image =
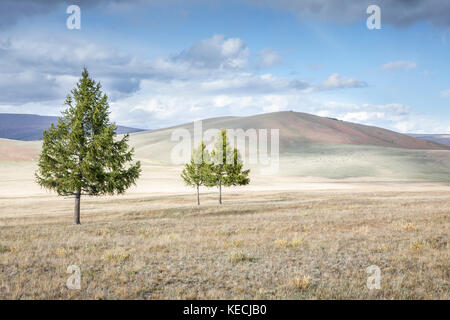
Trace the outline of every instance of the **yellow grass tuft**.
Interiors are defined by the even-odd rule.
[[[419,231],[419,227],[416,225],[412,223],[406,223],[401,225],[402,229],[406,231],[415,231],[415,232]]]
[[[112,231],[108,229],[101,228],[101,229],[96,230],[96,234],[97,236],[101,236],[105,237],[110,236],[112,235]]]
[[[68,249],[62,248],[57,248],[56,251],[56,255],[60,256],[64,256],[68,255],[70,251]]]
[[[367,225],[363,225],[353,229],[354,232],[357,233],[367,234],[369,231],[369,227]]]
[[[290,240],[277,239],[276,241],[275,239],[275,244],[279,247],[290,248],[299,246],[305,244],[304,239],[295,239],[288,241]]]
[[[419,251],[429,246],[428,245],[426,242],[422,241],[416,241],[411,244],[410,248],[415,251]]]
[[[103,260],[106,262],[124,262],[130,259],[131,255],[132,254],[123,251],[121,252],[106,252],[103,256]]]
[[[233,250],[229,255],[229,261],[232,263],[236,263],[240,262],[249,261],[251,262],[255,260],[256,259],[252,257],[240,250]]]
[[[304,290],[309,288],[311,284],[311,277],[307,275],[299,274],[297,274],[297,276],[296,274],[292,280],[291,278],[290,287],[300,290]]]
[[[230,242],[230,245],[234,247],[242,247],[243,245],[243,241],[241,240],[234,240]]]
[[[419,227],[417,225],[410,222],[396,222],[393,224],[401,230],[408,231],[412,231],[416,232],[419,231]]]
[[[150,230],[146,229],[142,229],[140,230],[139,231],[139,235],[143,238],[151,238],[152,236],[152,232]]]

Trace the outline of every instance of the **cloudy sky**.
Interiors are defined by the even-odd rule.
[[[86,66],[93,77],[101,82],[110,99],[113,120],[122,125],[153,129],[209,117],[232,115],[247,115],[285,110],[293,110],[383,127],[402,132],[450,133],[450,0],[380,0],[376,1],[346,0],[258,0],[224,1],[204,0],[66,1],[2,0],[0,7],[0,112],[59,115],[65,98],[80,77],[82,67]],[[81,30],[71,30],[66,27],[67,7],[75,3],[81,8]],[[381,7],[381,29],[368,30],[366,9],[371,3]]]

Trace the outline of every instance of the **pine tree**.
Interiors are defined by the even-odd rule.
[[[226,185],[229,186],[236,186],[245,185],[249,184],[250,180],[248,176],[251,169],[243,170],[243,164],[240,153],[239,153],[237,148],[234,148],[233,153],[233,157],[231,163],[226,166],[227,174],[225,177]]]
[[[140,162],[132,163],[133,149],[129,149],[128,144],[129,136],[125,135],[122,139],[115,139],[116,125],[109,120],[109,106],[107,96],[101,90],[101,85],[89,77],[88,71],[84,68],[82,77],[66,99],[65,104],[67,108],[59,118],[56,127],[52,124],[50,128],[43,131],[43,144],[36,174],[36,182],[44,188],[56,191],[58,195],[69,196],[75,196],[74,223],[80,225],[80,203],[81,195],[89,195],[120,194],[134,184],[140,173]]]
[[[207,183],[208,186],[218,186],[219,190],[219,204],[222,204],[222,186],[230,186],[245,185],[251,181],[248,177],[250,170],[243,170],[243,165],[240,154],[237,148],[231,148],[228,139],[226,129],[222,129],[217,138],[212,153],[211,152],[212,164],[211,169]]]
[[[211,163],[210,155],[207,149],[205,143],[201,142],[198,148],[193,150],[191,157],[190,163],[185,164],[185,167],[182,172],[181,175],[187,185],[194,187],[196,187],[197,195],[197,204],[200,205],[199,188],[200,186],[205,184],[210,174],[211,166],[210,161]]]

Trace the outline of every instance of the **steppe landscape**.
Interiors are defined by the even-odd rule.
[[[218,205],[216,188],[201,188],[201,205],[197,207],[195,191],[183,185],[180,175],[183,166],[170,164],[170,153],[175,143],[170,138],[174,128],[130,134],[130,144],[135,147],[136,159],[141,161],[143,170],[137,185],[121,196],[83,197],[81,204],[81,226],[72,226],[73,198],[59,197],[40,188],[33,180],[41,142],[0,139],[0,299],[11,299],[304,299],[449,299],[450,161],[450,146],[418,139],[383,129],[295,112],[280,112],[246,117],[213,118],[203,121],[203,128],[280,129],[280,165],[277,174],[263,175],[257,166],[252,166],[249,186],[223,189],[223,205]],[[69,290],[66,286],[68,265],[80,265],[82,290]],[[381,270],[381,289],[368,290],[366,268],[376,264]],[[179,126],[192,131],[192,123]]]

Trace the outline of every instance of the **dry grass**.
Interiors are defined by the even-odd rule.
[[[290,284],[292,288],[300,290],[305,290],[309,288],[311,283],[311,279],[310,277],[305,275],[299,274],[300,275],[296,275],[292,280]]]
[[[287,299],[449,299],[449,240],[450,200],[448,191],[400,192],[365,192],[351,193],[347,192],[289,192],[227,193],[224,205],[216,206],[216,194],[203,196],[203,205],[198,208],[194,201],[195,196],[145,197],[132,200],[122,199],[114,200],[115,210],[100,211],[105,200],[100,199],[83,202],[82,226],[71,226],[70,211],[54,215],[31,215],[0,217],[0,298],[7,299],[232,299]],[[366,268],[376,264],[382,271],[381,290],[369,290],[366,286],[367,277]],[[81,290],[70,290],[65,286],[69,276],[66,272],[69,264],[81,267]]]

